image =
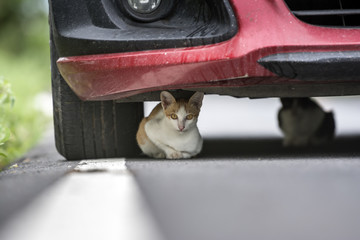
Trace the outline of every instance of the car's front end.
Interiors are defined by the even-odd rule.
[[[62,76],[75,94],[83,101],[96,101],[139,102],[158,99],[158,92],[162,90],[176,90],[180,95],[187,91],[201,91],[207,93],[222,94],[240,97],[298,97],[351,95],[360,94],[360,4],[353,1],[341,0],[332,1],[324,0],[312,1],[304,0],[131,0],[72,1],[67,0],[50,0],[50,21],[54,49],[56,53],[57,66]]]

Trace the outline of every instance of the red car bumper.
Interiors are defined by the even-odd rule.
[[[257,85],[282,84],[304,84],[303,80],[281,77],[268,70],[257,62],[261,59],[270,55],[281,53],[312,52],[333,52],[360,51],[360,29],[329,28],[310,25],[300,21],[292,14],[282,0],[267,1],[247,0],[248,1],[232,0],[232,6],[238,20],[239,29],[236,35],[228,41],[212,45],[187,48],[180,48],[134,52],[68,57],[60,58],[57,62],[61,74],[75,93],[83,100],[103,100],[118,99],[132,96],[137,94],[165,89],[181,89],[223,87],[239,87]],[[325,79],[320,82],[326,84]]]

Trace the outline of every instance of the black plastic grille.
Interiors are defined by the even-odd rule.
[[[284,0],[294,15],[301,20],[307,23],[317,25],[323,26],[338,27],[360,27],[360,0]]]
[[[53,27],[55,45],[60,56],[72,56],[139,51],[172,48],[178,48],[198,46],[217,43],[228,40],[236,34],[238,28],[235,16],[231,7],[229,0],[173,0],[175,4],[174,8],[169,15],[165,15],[164,18],[152,22],[146,23],[136,21],[124,14],[116,3],[120,0],[50,0],[50,23]]]

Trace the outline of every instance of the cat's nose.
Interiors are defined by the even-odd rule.
[[[178,126],[179,130],[182,131],[184,130],[185,126]]]

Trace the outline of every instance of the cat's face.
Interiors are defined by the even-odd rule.
[[[173,129],[180,132],[185,132],[191,129],[196,125],[202,103],[203,98],[204,94],[197,91],[189,100],[190,101],[180,100],[176,101],[174,97],[168,92],[161,92],[161,103],[165,113],[166,119]]]
[[[199,112],[191,109],[191,106],[183,101],[178,101],[169,106],[165,111],[166,118],[169,122],[173,128],[180,132],[184,132],[190,129],[195,125],[196,125],[197,119]]]

